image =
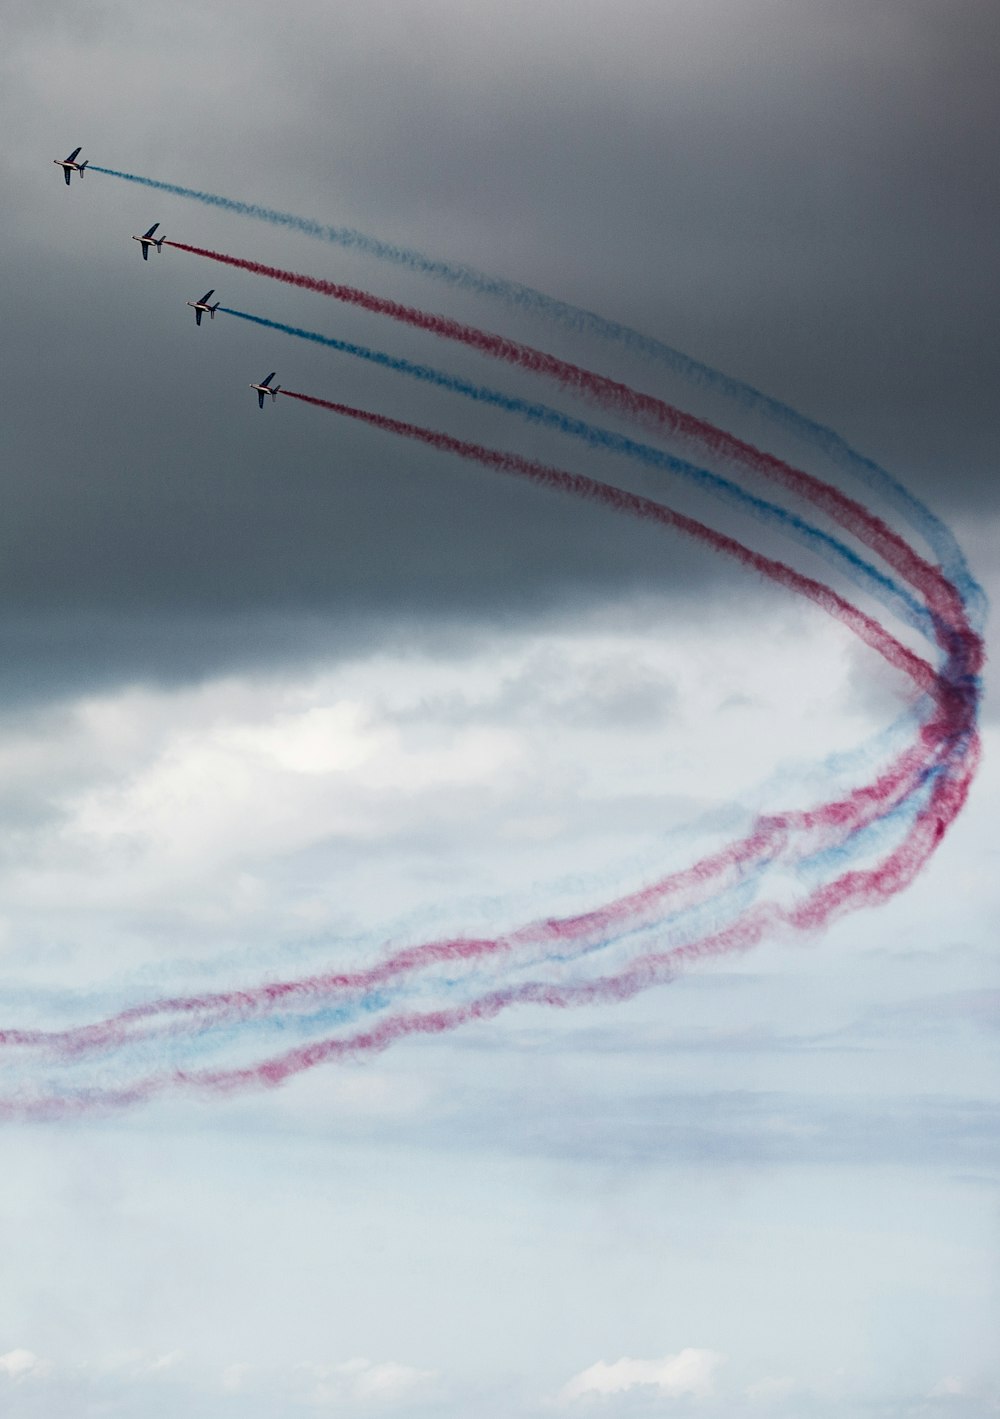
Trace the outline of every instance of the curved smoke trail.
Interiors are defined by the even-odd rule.
[[[184,243],[166,242],[175,249],[338,300],[476,350],[485,355],[554,381],[563,389],[655,432],[668,434],[700,450],[754,472],[793,493],[820,510],[878,554],[926,598],[931,616],[953,612],[958,592],[937,568],[920,556],[879,517],[840,490],[716,426],[662,400],[530,346],[455,320],[378,296],[366,290]],[[438,373],[343,341],[226,307],[224,312],[443,385]],[[442,386],[468,395],[473,387],[457,382]],[[501,403],[501,397],[478,391],[470,396]],[[503,407],[525,413],[527,404],[510,402]]]
[[[739,408],[758,413],[825,455],[871,490],[882,496],[932,548],[948,579],[954,583],[966,601],[972,623],[980,629],[985,609],[985,597],[969,570],[966,558],[949,528],[885,468],[853,448],[839,433],[763,392],[633,328],[520,283],[483,273],[470,265],[435,259],[417,250],[383,241],[349,227],[335,226],[285,212],[156,179],[90,164],[89,170],[288,229],[407,269],[416,273],[548,317],[568,329],[593,334],[655,362],[692,383],[710,388],[731,400]]]
[[[222,1091],[277,1083],[326,1062],[380,1050],[409,1035],[443,1032],[474,1020],[490,1019],[514,1005],[532,1003],[558,1008],[626,998],[672,977],[690,961],[752,947],[767,934],[818,929],[840,913],[890,897],[914,878],[963,804],[978,758],[975,685],[982,647],[974,633],[957,637],[950,665],[937,672],[870,618],[821,583],[655,501],[597,481],[362,410],[288,390],[286,396],[421,442],[500,472],[601,502],[605,506],[686,533],[820,605],[909,678],[935,706],[913,746],[877,781],[840,802],[805,812],[762,819],[750,837],[688,870],[585,916],[533,924],[503,939],[430,943],[404,952],[365,971],[267,984],[254,990],[148,1002],[98,1024],[62,1032],[5,1032],[0,1045],[42,1050],[69,1063],[96,1051],[121,1055],[165,1033],[135,1034],[135,1027],[161,1016],[190,1016],[201,1033],[227,1024],[266,1021],[299,999],[315,1007],[343,994],[354,999],[330,1016],[317,1011],[299,1022],[307,1027],[347,1023],[365,1013],[404,1002],[402,992],[373,996],[371,992],[439,964],[511,955],[527,945],[557,947],[563,959],[628,932],[663,923],[663,905],[694,902],[705,890],[718,895],[722,874],[737,884],[742,874],[778,855],[792,829],[814,832],[826,844],[851,837],[916,796],[920,800],[900,842],[873,867],[854,867],[821,884],[793,908],[755,902],[725,926],[635,958],[613,973],[575,982],[527,980],[435,1010],[398,1010],[355,1034],[310,1040],[262,1060],[226,1067],[148,1071],[127,1087],[93,1087],[29,1101],[8,1099],[0,1110],[46,1116],[139,1102],[170,1086]]]
[[[220,307],[221,312],[337,351],[462,396],[480,404],[492,406],[585,442],[590,447],[617,454],[687,481],[781,531],[839,569],[928,639],[937,639],[938,622],[921,603],[843,543],[779,505],[749,493],[729,479],[670,454],[622,435],[571,417],[551,407],[497,391],[394,355],[226,307]]]

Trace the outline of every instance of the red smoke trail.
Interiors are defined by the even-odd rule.
[[[601,407],[637,421],[646,427],[676,436],[719,457],[735,462],[774,482],[820,509],[878,555],[924,596],[932,615],[946,623],[967,625],[964,606],[957,590],[939,569],[918,554],[897,532],[863,505],[821,479],[796,468],[717,427],[652,396],[519,342],[346,285],[169,240],[166,245],[198,256],[317,293],[465,345],[487,355],[552,380]],[[938,628],[947,637],[946,627]]]
[[[282,395],[316,406],[476,462],[495,471],[523,478],[535,484],[569,493],[641,519],[658,523],[687,535],[732,558],[774,582],[807,598],[841,621],[896,669],[903,671],[921,691],[934,694],[939,678],[931,665],[904,646],[872,618],[823,583],[794,570],[786,564],[753,551],[734,539],[651,499],[583,475],[562,470],[506,452],[493,450],[442,433],[361,409],[282,388]]]

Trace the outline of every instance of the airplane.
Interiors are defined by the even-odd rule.
[[[210,318],[214,319],[214,315],[221,302],[217,302],[213,305],[208,304],[210,296],[214,293],[214,288],[207,292],[199,301],[193,302],[188,301],[187,305],[193,308],[195,312],[196,324],[200,326],[203,312],[209,313]]]
[[[154,233],[159,224],[155,222],[144,235],[140,236],[133,235],[132,239],[140,242],[143,260],[147,260],[150,246],[154,246],[159,252],[166,237],[162,235],[158,238],[154,237]]]
[[[271,372],[267,377],[258,384],[251,383],[250,387],[258,393],[259,407],[263,410],[265,394],[270,394],[273,402],[281,386],[271,386],[270,382],[274,377],[275,372]]]
[[[89,160],[85,160],[81,163],[76,161],[82,147],[77,147],[63,160],[53,160],[55,164],[61,166],[64,172],[65,182],[69,187],[72,172],[77,172],[82,179]]]

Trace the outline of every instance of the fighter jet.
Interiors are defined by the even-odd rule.
[[[263,410],[265,394],[270,394],[273,402],[276,398],[276,395],[281,386],[271,386],[270,382],[274,377],[275,372],[271,372],[267,377],[258,384],[252,382],[250,387],[256,391],[258,395],[259,407]]]
[[[217,302],[213,305],[208,304],[209,298],[214,292],[214,288],[210,290],[199,300],[195,302],[188,301],[186,304],[195,310],[196,325],[200,326],[203,313],[207,312],[213,320],[214,315],[221,302]]]
[[[77,147],[63,160],[52,160],[63,169],[66,185],[69,186],[72,172],[77,172],[82,177],[89,160],[85,160],[81,163],[76,161],[82,147]]]
[[[140,243],[143,260],[148,260],[149,247],[153,246],[159,252],[166,237],[162,235],[157,239],[153,234],[156,230],[159,224],[155,222],[144,235],[139,236],[133,235],[132,239]]]

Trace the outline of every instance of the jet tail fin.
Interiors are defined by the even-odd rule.
[[[88,164],[89,160],[85,160],[78,165],[78,169],[79,175],[82,178],[84,174],[84,171]]]
[[[271,388],[272,402],[276,402],[276,396],[279,391],[281,387],[276,385]]]

